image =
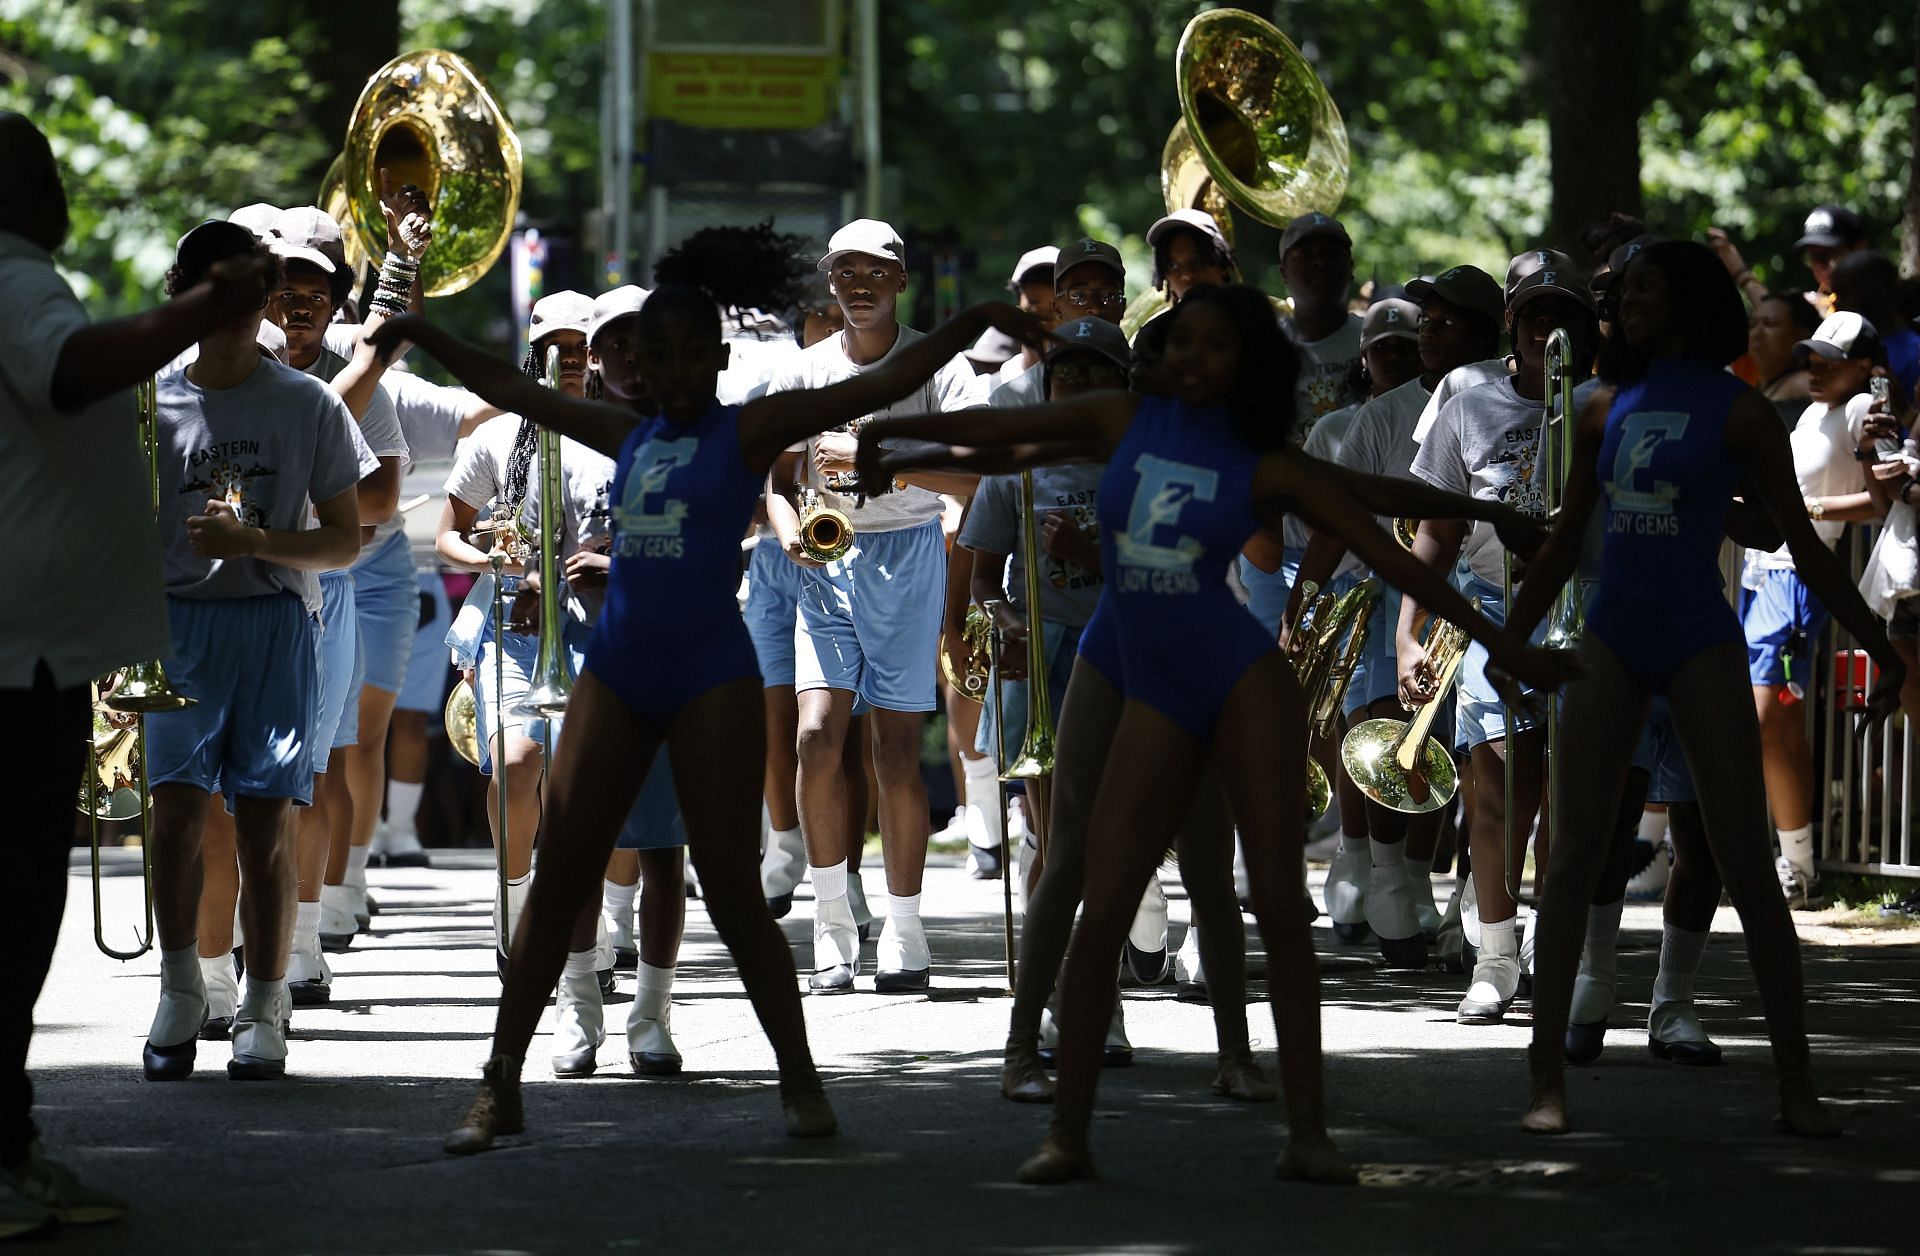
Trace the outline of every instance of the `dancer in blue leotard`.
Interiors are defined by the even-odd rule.
[[[1257,916],[1273,958],[1270,983],[1292,1136],[1276,1171],[1318,1181],[1352,1181],[1354,1174],[1328,1137],[1320,1084],[1318,994],[1297,854],[1303,839],[1306,721],[1303,697],[1276,645],[1230,596],[1225,570],[1253,530],[1296,508],[1320,526],[1336,530],[1384,575],[1461,621],[1514,671],[1554,682],[1562,667],[1474,613],[1376,527],[1368,511],[1471,511],[1527,544],[1527,523],[1505,507],[1342,472],[1290,447],[1293,354],[1277,332],[1266,297],[1251,288],[1196,288],[1174,312],[1161,367],[1172,398],[1103,391],[1046,407],[877,420],[861,433],[862,482],[881,486],[923,454],[883,447],[894,436],[982,445],[1089,441],[1107,456],[1108,470],[1100,490],[1103,554],[1118,649],[1104,655],[1126,697],[1088,829],[1110,845],[1087,865],[1086,905],[1063,980],[1063,1027],[1052,1133],[1020,1173],[1025,1182],[1058,1182],[1092,1173],[1087,1139],[1103,1032],[1114,1000],[1112,965],[1145,880],[1190,806],[1208,762],[1218,768],[1241,830]],[[1097,613],[1090,631],[1098,648],[1104,626]]]
[[[569,927],[588,903],[640,782],[633,765],[650,763],[661,744],[669,745],[683,817],[710,916],[733,956],[778,1060],[788,1133],[799,1138],[830,1134],[837,1127],[808,1050],[790,951],[767,909],[757,875],[763,709],[758,661],[734,600],[739,548],[773,459],[792,444],[904,397],[990,325],[1030,342],[1045,336],[1036,319],[1010,306],[978,306],[898,354],[884,366],[828,388],[777,394],[732,407],[715,400],[715,383],[728,358],[713,295],[671,284],[655,291],[644,307],[631,350],[659,412],[636,425],[634,411],[552,392],[420,318],[399,318],[380,329],[379,348],[411,340],[487,399],[617,458],[613,546],[605,606],[568,707],[569,734],[558,747],[550,783],[541,868],[515,934],[495,1036],[479,1095],[445,1146],[456,1155],[480,1151],[523,1127],[518,1080],[524,1053],[565,957]]]
[[[1543,617],[1556,591],[1575,570],[1588,517],[1605,492],[1607,513],[1601,572],[1581,651],[1588,670],[1564,695],[1561,756],[1580,770],[1559,775],[1554,872],[1545,891],[1536,961],[1528,1130],[1565,1132],[1564,1036],[1586,912],[1609,847],[1609,825],[1653,694],[1666,694],[1707,823],[1707,840],[1741,918],[1772,1041],[1779,1091],[1778,1124],[1799,1135],[1834,1135],[1839,1126],[1818,1098],[1810,1078],[1799,955],[1790,919],[1769,867],[1764,799],[1751,785],[1761,752],[1752,706],[1736,699],[1747,683],[1740,625],[1726,599],[1717,559],[1731,501],[1743,474],[1780,529],[1804,579],[1883,669],[1867,704],[1874,719],[1895,707],[1906,670],[1840,565],[1815,534],[1799,495],[1786,435],[1767,400],[1721,369],[1744,349],[1743,307],[1725,271],[1702,245],[1664,241],[1640,252],[1620,280],[1619,322],[1603,375],[1608,382],[1582,413],[1562,511],[1552,537],[1529,571],[1509,624],[1525,633]]]

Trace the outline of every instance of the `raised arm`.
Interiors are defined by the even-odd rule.
[[[1867,703],[1874,717],[1887,716],[1897,705],[1907,668],[1888,642],[1883,622],[1868,607],[1840,561],[1816,533],[1801,498],[1787,435],[1769,404],[1756,392],[1747,392],[1736,402],[1728,422],[1727,441],[1730,454],[1747,465],[1749,479],[1758,497],[1781,530],[1799,576],[1811,592],[1867,650],[1882,673]]]
[[[884,488],[900,472],[930,465],[951,465],[952,446],[964,447],[972,458],[996,462],[996,473],[1072,461],[1105,461],[1124,434],[1137,402],[1135,395],[1115,390],[1085,393],[1063,402],[1031,407],[969,410],[877,419],[862,428],[857,462],[863,483]],[[916,446],[882,445],[903,440],[924,442]]]
[[[531,379],[511,365],[454,336],[420,316],[409,314],[389,320],[369,334],[368,339],[378,352],[387,353],[403,341],[409,341],[443,364],[462,384],[502,410],[514,412],[611,457],[617,457],[636,420],[632,412],[620,407],[571,397]]]
[[[1376,515],[1425,519],[1434,518],[1485,522],[1494,526],[1504,546],[1523,557],[1529,557],[1537,550],[1546,530],[1540,521],[1503,504],[1443,490],[1421,480],[1374,475],[1316,459],[1315,474],[1323,474],[1357,504]]]
[[[887,360],[883,365],[826,388],[769,393],[748,403],[741,412],[742,451],[751,466],[770,465],[775,456],[802,440],[868,415],[910,395],[990,327],[1000,329],[1024,344],[1043,345],[1048,335],[1036,316],[1000,302],[973,306]]]

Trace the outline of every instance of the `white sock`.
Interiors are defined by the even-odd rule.
[[[625,919],[632,914],[639,884],[624,885],[608,880],[603,880],[603,904],[606,912],[620,919]]]
[[[1813,868],[1812,828],[1810,824],[1793,829],[1779,829],[1779,837],[1781,852],[1804,878],[1812,876]]]
[[[971,758],[962,754],[961,759],[964,781],[965,806],[978,813],[983,822],[978,833],[971,826],[968,831],[969,841],[975,844],[997,845],[1001,824],[1001,792],[994,761],[991,757]]]
[[[584,950],[568,952],[563,967],[562,979],[573,978],[585,978],[597,980],[596,973],[597,947],[590,947]]]
[[[1665,838],[1668,827],[1668,814],[1665,810],[1657,812],[1649,810],[1643,812],[1638,825],[1637,840],[1656,846]]]
[[[317,900],[312,902],[301,901],[297,903],[294,937],[294,950],[312,951],[318,949],[318,933],[321,915],[321,905]]]
[[[371,851],[371,844],[350,846],[347,862],[347,879],[348,883],[363,882]]]
[[[889,916],[896,919],[909,918],[919,918],[921,894],[902,896],[888,893],[888,908]]]
[[[1693,999],[1693,982],[1709,939],[1709,932],[1684,930],[1669,923],[1664,926],[1658,970],[1650,1004],[1649,1031],[1656,1036],[1663,1036],[1659,1031],[1672,1028],[1672,1016],[1667,1010],[1673,1005],[1691,1006]]]
[[[1494,922],[1482,920],[1480,925],[1481,933],[1480,949],[1484,952],[1506,955],[1517,955],[1517,946],[1512,940],[1516,929],[1517,917],[1510,917],[1504,921]],[[1504,938],[1504,945],[1496,945],[1495,938]]]
[[[1404,864],[1406,859],[1404,842],[1386,843],[1369,840],[1371,862],[1374,867],[1391,867]]]
[[[832,865],[824,866],[810,865],[810,874],[817,904],[839,899],[846,899],[848,892],[848,861],[842,860]]]
[[[392,827],[410,832],[415,830],[415,820],[424,793],[424,783],[390,780],[388,784],[387,810],[389,823]]]

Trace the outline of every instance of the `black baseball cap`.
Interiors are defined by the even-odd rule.
[[[1842,206],[1822,203],[1809,213],[1803,224],[1803,234],[1792,247],[1797,251],[1812,247],[1832,248],[1855,245],[1867,238],[1864,225],[1858,215]]]
[[[1482,314],[1498,322],[1505,312],[1505,296],[1499,284],[1480,268],[1470,265],[1460,265],[1448,269],[1437,276],[1416,278],[1405,285],[1408,298],[1421,303],[1432,297],[1437,297],[1453,305]]]

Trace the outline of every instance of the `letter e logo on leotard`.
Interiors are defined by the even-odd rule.
[[[665,498],[668,475],[677,467],[690,465],[700,444],[698,438],[687,437],[669,441],[652,440],[637,453],[625,485],[621,503],[615,512],[615,525],[619,534],[645,536],[678,535],[689,508],[684,500]]]
[[[1126,531],[1114,538],[1118,555],[1123,564],[1161,570],[1190,571],[1205,547],[1197,538],[1173,533],[1174,544],[1162,544],[1163,530],[1176,529],[1182,509],[1188,501],[1213,502],[1218,484],[1218,472],[1142,453],[1133,465],[1140,478],[1133,496]]]
[[[1647,473],[1656,452],[1664,440],[1682,440],[1691,416],[1683,412],[1634,412],[1623,417],[1621,434],[1608,487],[1613,510],[1641,514],[1671,514],[1679,490],[1673,483],[1651,478]]]

